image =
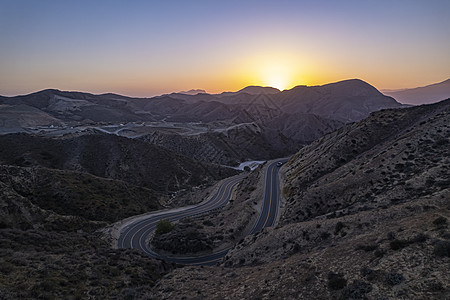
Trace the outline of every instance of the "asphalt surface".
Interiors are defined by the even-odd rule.
[[[182,264],[201,265],[214,265],[224,257],[231,248],[228,248],[218,252],[206,255],[193,257],[174,257],[162,255],[155,252],[150,249],[146,241],[151,234],[156,230],[156,225],[160,219],[168,219],[174,222],[186,217],[200,215],[212,210],[218,209],[227,204],[231,197],[234,188],[246,175],[242,174],[226,179],[222,184],[216,194],[208,200],[197,205],[160,212],[156,212],[145,218],[128,225],[122,229],[118,240],[118,247],[139,249],[151,257],[165,260],[166,261]],[[261,211],[257,221],[249,234],[254,234],[266,227],[272,226],[276,223],[279,203],[279,182],[278,175],[279,169],[278,162],[284,163],[288,159],[280,159],[270,163],[266,169],[264,199]]]
[[[262,209],[258,219],[249,234],[254,234],[260,231],[264,228],[273,226],[276,221],[278,213],[279,201],[279,196],[280,192],[279,187],[279,178],[278,174],[279,172],[280,166],[277,165],[280,161],[283,165],[288,159],[281,159],[273,162],[269,164],[266,170],[265,177],[265,182],[264,199]]]

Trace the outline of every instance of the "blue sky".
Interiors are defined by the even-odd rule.
[[[14,95],[49,88],[95,92],[113,92],[137,96],[149,96],[171,91],[200,88],[213,92],[238,89],[249,84],[268,85],[278,83],[288,88],[298,84],[319,84],[350,78],[360,78],[380,88],[404,88],[433,83],[450,78],[450,1],[129,1],[64,1],[0,0],[0,95]]]

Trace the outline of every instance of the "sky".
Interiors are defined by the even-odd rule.
[[[298,85],[319,85],[357,77],[381,89],[392,89],[422,86],[450,79],[450,1],[444,0],[287,1],[203,0],[180,1],[70,0],[0,0],[0,95],[11,96],[50,88],[98,93],[112,92],[125,95],[144,97],[190,89],[203,89],[210,93],[238,90],[249,85],[273,86],[283,90]]]

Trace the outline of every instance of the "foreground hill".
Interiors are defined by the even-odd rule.
[[[438,83],[422,87],[415,88],[402,90],[389,90],[381,91],[386,95],[391,96],[401,103],[408,104],[416,105],[434,103],[446,99],[450,97],[450,79],[445,80],[445,81]]]
[[[445,187],[449,185],[446,169],[448,165],[449,143],[448,113],[449,101],[445,101],[436,105],[398,110],[389,110],[377,112],[361,122],[348,125],[304,148],[292,158],[286,167],[286,182],[284,190],[288,203],[283,218],[283,222],[302,221],[339,210],[346,209],[341,213],[349,213],[365,207],[366,209],[385,206],[392,202],[398,203],[411,200],[421,195],[434,192],[428,188]]]
[[[169,277],[163,277],[156,289],[157,297],[164,299],[203,296],[214,299],[227,298],[236,299],[253,297],[264,299],[282,298],[297,299],[444,299],[450,295],[448,264],[450,256],[449,206],[450,192],[450,151],[450,99],[433,105],[376,112],[360,122],[349,124],[302,149],[282,168],[285,203],[282,207],[279,225],[239,241],[229,253],[221,267],[200,268],[192,267],[174,270]]]
[[[220,179],[235,174],[235,170],[202,163],[141,141],[96,132],[60,137],[46,137],[23,134],[0,135],[0,299],[81,299],[85,298],[118,299],[133,299],[137,297],[153,297],[151,290],[160,278],[175,266],[151,259],[135,250],[111,249],[108,241],[102,240],[101,230],[110,224],[132,216],[163,208],[175,193],[180,202],[184,195],[207,186]],[[194,197],[193,201],[200,201],[200,197]]]
[[[105,299],[134,297],[147,294],[160,278],[174,267],[158,261],[151,260],[137,251],[111,249],[109,243],[101,240],[95,230],[104,226],[106,222],[89,220],[90,217],[107,221],[116,220],[128,215],[136,213],[135,208],[140,206],[147,209],[152,209],[144,203],[145,197],[130,206],[116,202],[121,198],[129,201],[129,196],[143,196],[143,193],[130,186],[130,191],[119,191],[127,185],[116,181],[106,184],[97,178],[76,174],[52,173],[48,170],[35,170],[0,166],[0,299],[71,299],[100,298]],[[34,186],[47,178],[41,177],[35,183],[31,182],[37,176],[49,176],[54,189],[47,189],[48,185],[43,185],[46,195],[39,194],[40,187]],[[86,200],[77,196],[77,190],[83,191],[83,188],[90,188],[94,196],[84,193]],[[75,196],[70,202],[51,197],[52,193],[65,193],[61,198]],[[63,190],[56,188],[65,184],[65,179],[71,178],[76,186],[64,186]],[[95,202],[91,202],[93,197],[101,197]],[[158,207],[157,203],[151,201],[153,208]],[[97,204],[101,204],[99,211],[95,211]],[[90,180],[93,182],[83,184],[84,180]],[[53,199],[44,204],[46,198]],[[115,196],[108,193],[120,193]]]
[[[95,133],[78,136],[57,138],[36,136],[25,134],[12,134],[0,136],[0,164],[28,167],[33,166],[64,170],[70,170],[82,172],[105,178],[115,179],[162,192],[173,192],[199,185],[206,184],[234,174],[234,170],[207,164],[203,164],[165,149],[134,139],[130,139],[109,134]]]

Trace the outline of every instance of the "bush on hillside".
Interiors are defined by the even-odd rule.
[[[157,235],[159,235],[167,233],[173,230],[174,226],[174,224],[168,219],[163,219],[159,221],[158,221],[155,233]]]

